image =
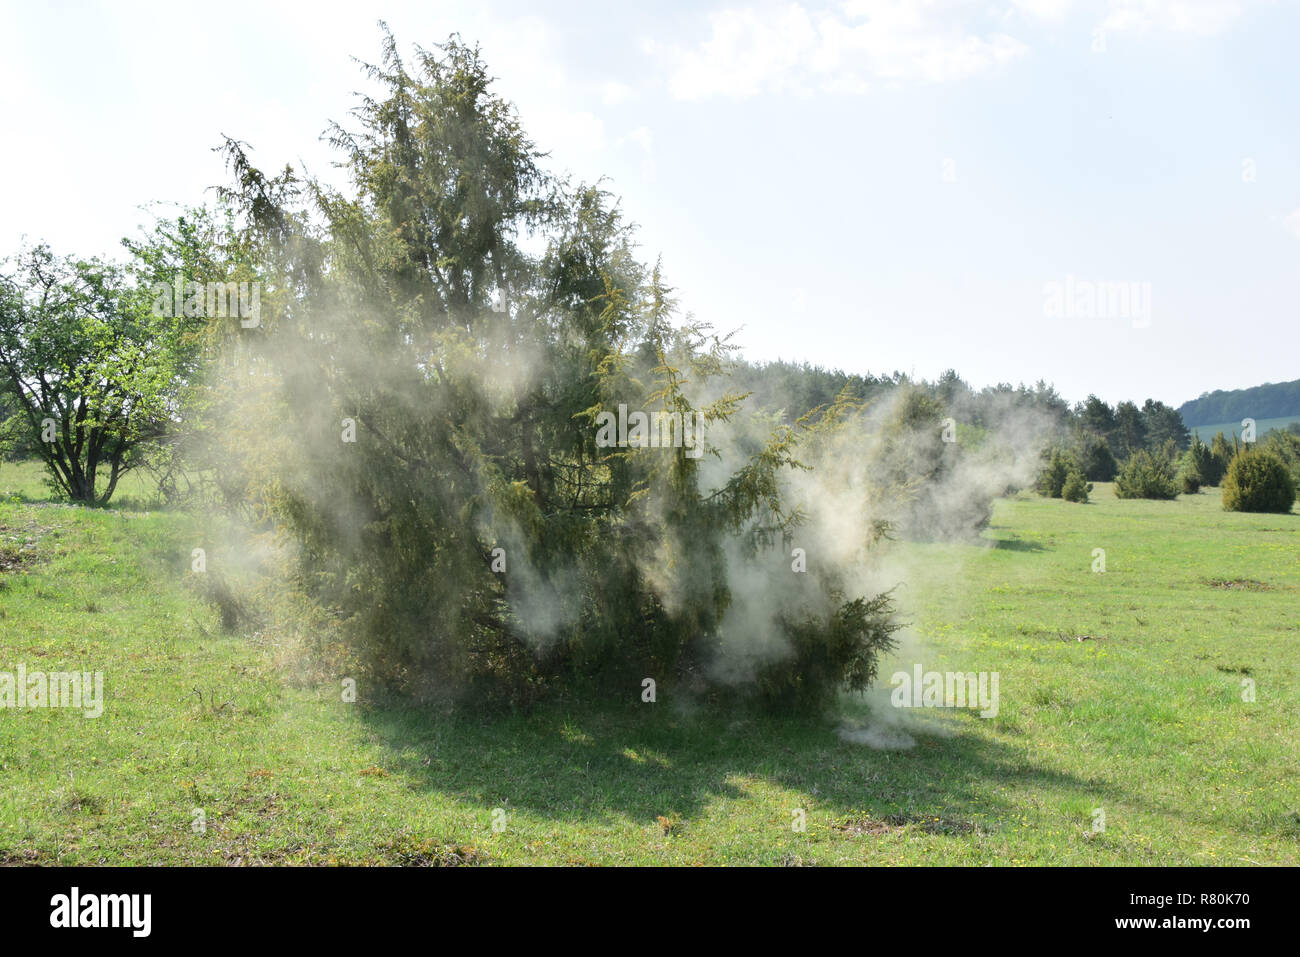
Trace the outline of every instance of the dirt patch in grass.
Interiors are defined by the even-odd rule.
[[[43,855],[34,848],[26,847],[24,848],[0,849],[0,866],[35,866],[43,862]]]
[[[293,844],[283,847],[257,848],[251,846],[251,838],[247,835],[241,835],[237,839],[217,849],[221,864],[231,867],[260,866],[290,866],[306,864],[326,859],[328,856],[324,848],[315,844]],[[203,863],[214,863],[205,859]]]
[[[1229,590],[1263,591],[1270,590],[1272,586],[1260,581],[1248,579],[1204,579],[1204,584],[1214,588]]]
[[[438,867],[479,866],[489,863],[488,856],[473,846],[430,840],[417,842],[403,841],[390,844],[383,848],[385,855],[391,862],[403,866]]]
[[[56,530],[61,526],[53,525],[43,525],[34,520],[22,521],[10,521],[0,522],[0,573],[12,573],[37,564],[45,558],[39,548],[42,538],[48,533]]]
[[[1249,667],[1244,665],[1228,666],[1220,664],[1216,665],[1216,669],[1221,672],[1227,674],[1251,675],[1251,671]]]
[[[32,565],[36,562],[37,556],[33,546],[16,545],[13,543],[0,541],[0,573],[11,573]]]
[[[58,806],[63,812],[71,814],[85,813],[102,814],[106,806],[106,801],[102,796],[74,788],[60,792]]]
[[[869,817],[836,823],[832,829],[845,832],[854,835],[870,835],[875,836],[887,834],[902,830],[903,825],[892,824],[886,819],[874,819]]]
[[[879,836],[902,831],[910,828],[937,835],[965,835],[986,833],[979,825],[972,821],[949,816],[893,814],[878,818],[867,817],[849,820],[833,825],[834,829],[855,835]]]
[[[1071,631],[1037,629],[1021,626],[1016,630],[1019,634],[1032,638],[1046,638],[1064,642],[1081,643],[1087,641],[1106,639],[1109,636],[1093,634],[1082,634]]]
[[[1100,640],[1106,636],[1087,634],[1074,634],[1066,632],[1057,632],[1056,636],[1059,641],[1067,642],[1080,643],[1087,641]]]

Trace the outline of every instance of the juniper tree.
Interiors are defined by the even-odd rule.
[[[1116,412],[1106,403],[1094,395],[1089,395],[1085,401],[1076,405],[1075,414],[1081,428],[1094,433],[1106,439],[1113,452],[1118,452]]]
[[[1115,416],[1114,440],[1118,445],[1118,458],[1128,458],[1140,450],[1147,448],[1148,444],[1147,428],[1141,411],[1133,402],[1125,401],[1116,405]]]
[[[1218,486],[1222,478],[1222,471],[1218,461],[1207,444],[1200,439],[1199,435],[1194,435],[1183,459],[1183,473],[1192,477],[1202,484]]]
[[[1218,480],[1210,484],[1218,484],[1226,474],[1231,463],[1238,451],[1237,447],[1238,443],[1237,437],[1234,433],[1232,442],[1230,444],[1221,430],[1212,439],[1210,447],[1214,471]]]
[[[1178,450],[1183,450],[1189,445],[1190,433],[1178,411],[1164,403],[1148,398],[1141,409],[1141,418],[1145,431],[1148,448],[1155,449],[1161,447],[1169,440],[1173,440]]]
[[[236,140],[224,145],[236,181],[221,194],[240,210],[243,243],[256,250],[282,295],[264,317],[266,336],[248,377],[243,462],[260,501],[297,544],[297,581],[316,607],[328,611],[363,664],[383,683],[413,693],[502,695],[517,702],[565,680],[591,679],[636,688],[644,675],[683,680],[704,674],[719,648],[723,620],[732,610],[735,562],[753,562],[800,519],[781,499],[779,474],[796,466],[793,431],[778,430],[723,480],[706,485],[693,448],[601,447],[594,420],[619,405],[722,424],[739,414],[742,397],[714,384],[730,347],[706,326],[679,321],[667,284],[635,257],[631,228],[605,191],[550,176],[510,105],[494,94],[480,52],[454,38],[406,63],[386,30],[381,62],[365,67],[383,93],[360,100],[350,128],[334,124],[329,135],[350,174],[351,192],[337,191],[287,170],[273,177],[259,171]],[[814,574],[810,602],[781,620],[790,652],[780,664],[819,701],[841,684],[862,688],[893,627],[887,597],[846,594]]]

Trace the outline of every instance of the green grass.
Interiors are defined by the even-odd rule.
[[[45,503],[53,500],[47,470],[38,459],[19,462],[0,461],[0,494],[6,498],[33,503]],[[119,510],[139,510],[158,507],[161,501],[155,486],[146,473],[136,470],[123,474],[116,487],[109,507]],[[107,472],[100,470],[96,492],[102,492],[107,484]]]
[[[913,626],[906,653],[883,665],[884,693],[844,706],[849,720],[868,721],[871,708],[903,723],[915,747],[881,751],[840,739],[832,723],[699,715],[663,694],[650,706],[631,688],[627,700],[491,720],[443,717],[412,709],[375,709],[342,701],[337,683],[300,687],[277,667],[282,651],[266,636],[223,634],[217,614],[186,584],[197,525],[192,517],[143,509],[81,509],[44,503],[34,470],[0,464],[0,638],[0,669],[103,670],[106,713],[94,720],[60,709],[0,710],[0,862],[99,863],[1158,864],[1300,864],[1300,635],[1300,516],[1225,514],[1214,491],[1169,502],[1119,501],[1101,484],[1087,506],[1029,497],[1000,502],[984,545],[904,547],[900,594]],[[918,660],[928,669],[1000,672],[1000,713],[990,721],[964,711],[930,711],[920,720],[886,706],[889,674]],[[1105,833],[1091,834],[1093,808],[1105,809]],[[1256,682],[1256,703],[1241,701],[1244,677]],[[1094,547],[1106,552],[1106,573],[1092,573]],[[792,831],[793,809],[805,810],[807,831]],[[195,808],[207,815],[204,834],[191,828]],[[505,811],[505,830],[491,829],[496,808]]]
[[[1218,432],[1222,431],[1230,441],[1234,433],[1240,436],[1242,432],[1242,425],[1241,420],[1231,422],[1196,426],[1190,426],[1189,430],[1194,434],[1198,434],[1202,441],[1210,443]],[[1256,437],[1262,439],[1269,430],[1274,429],[1284,430],[1288,425],[1294,422],[1300,422],[1300,414],[1291,416],[1256,419]]]

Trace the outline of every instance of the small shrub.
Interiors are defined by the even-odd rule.
[[[1248,448],[1238,453],[1232,460],[1222,486],[1223,504],[1225,509],[1234,511],[1284,513],[1290,512],[1296,496],[1296,487],[1290,471],[1282,458],[1270,450]]]
[[[1221,483],[1233,458],[1237,453],[1238,449],[1237,438],[1234,432],[1232,444],[1227,441],[1225,434],[1221,431],[1216,434],[1211,444],[1211,454],[1213,461],[1214,481],[1209,481],[1210,477],[1209,472],[1203,473],[1210,484],[1217,484]]]
[[[1223,476],[1222,464],[1206,443],[1201,440],[1199,434],[1194,436],[1192,441],[1184,456],[1182,467],[1184,472],[1194,475],[1202,485],[1219,485]]]
[[[1205,475],[1214,468],[1208,447],[1196,437],[1192,444],[1179,460],[1179,477],[1183,494],[1197,494],[1202,483],[1206,481]]]
[[[1168,459],[1140,449],[1126,461],[1115,480],[1116,495],[1120,498],[1172,499],[1177,496],[1179,489],[1172,464]]]
[[[1062,497],[1064,487],[1070,473],[1080,471],[1077,463],[1069,453],[1059,448],[1054,448],[1050,452],[1045,465],[1036,483],[1038,493],[1047,497],[1058,498]]]
[[[1069,475],[1062,489],[1062,498],[1067,501],[1079,503],[1086,503],[1089,498],[1089,493],[1092,489],[1092,485],[1084,480],[1083,475],[1076,471],[1072,471]]]
[[[1286,463],[1292,475],[1293,481],[1297,488],[1297,494],[1300,495],[1300,433],[1289,431],[1274,430],[1269,432],[1259,446],[1276,454]],[[1300,423],[1292,423],[1292,425],[1300,426]]]

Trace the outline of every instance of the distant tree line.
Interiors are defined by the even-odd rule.
[[[987,429],[999,423],[1009,409],[1039,409],[1052,424],[1063,426],[1071,412],[1069,403],[1042,379],[1032,386],[1001,383],[975,391],[953,370],[946,371],[936,380],[915,379],[898,370],[890,374],[852,373],[810,364],[779,360],[758,363],[736,358],[730,366],[731,380],[737,390],[751,394],[748,401],[753,407],[779,414],[784,422],[791,424],[814,409],[832,404],[846,388],[867,402],[878,399],[901,387],[918,390],[941,402],[964,426]]]
[[[920,389],[941,402],[962,425],[982,430],[992,429],[1014,414],[1034,414],[1033,425],[1048,434],[1051,445],[1071,450],[1082,462],[1084,477],[1090,481],[1112,481],[1121,463],[1140,451],[1162,453],[1172,441],[1174,454],[1188,448],[1191,433],[1176,408],[1148,397],[1141,406],[1126,400],[1113,407],[1093,394],[1073,406],[1042,379],[1032,385],[1001,383],[975,390],[953,370],[947,370],[934,381],[914,380],[898,370],[889,375],[853,374],[808,364],[783,361],[756,363],[737,360],[731,379],[738,390],[752,393],[750,401],[754,406],[781,414],[788,424],[815,408],[832,403],[845,387],[868,400],[880,397],[903,385]]]
[[[1247,417],[1258,419],[1277,418],[1300,415],[1300,379],[1288,382],[1264,384],[1250,388],[1230,391],[1218,390],[1203,394],[1199,397],[1180,406],[1179,411],[1185,421],[1192,427],[1238,421]]]

